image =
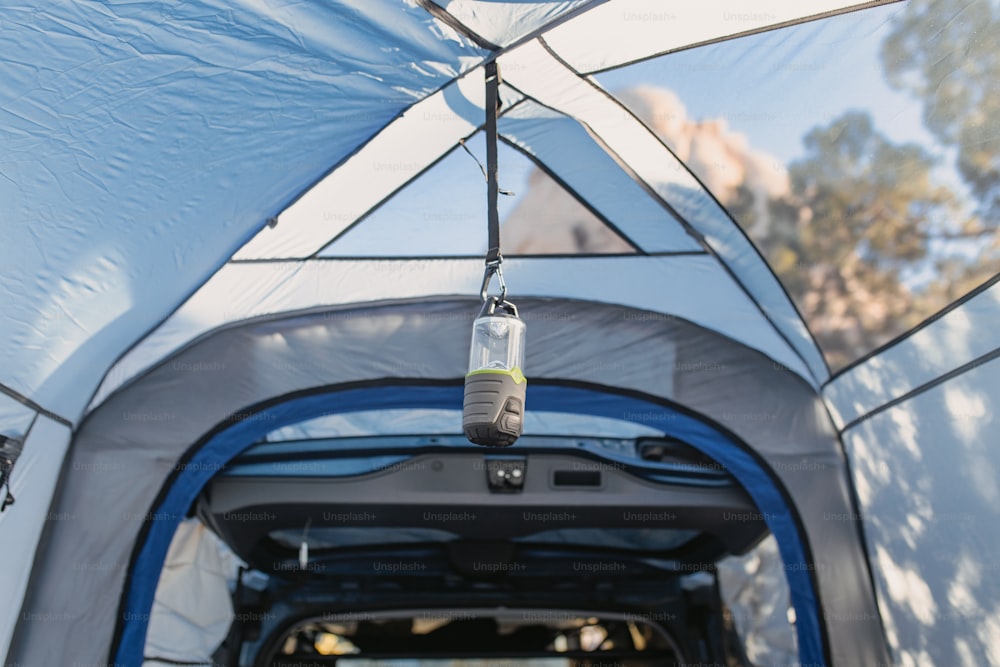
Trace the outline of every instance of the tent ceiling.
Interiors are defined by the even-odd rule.
[[[529,2],[513,0],[493,0],[486,2],[471,0],[430,0],[421,3],[433,11],[435,4],[455,21],[483,40],[497,47],[506,47],[549,26],[575,15],[581,11],[600,5],[607,0],[576,0]]]
[[[456,146],[459,140],[472,135],[484,121],[484,92],[482,68],[478,69],[443,88],[406,111],[279,215],[274,228],[266,227],[234,255],[235,260],[286,258],[306,258],[319,251],[353,222]],[[507,100],[508,105],[517,102],[515,98]]]
[[[508,49],[498,54],[508,82],[601,134],[601,143],[705,238],[739,288],[759,304],[760,316],[805,361],[803,375],[816,384],[827,375],[819,354],[771,273],[715,202],[682,170],[671,178],[646,173],[649,158],[669,159],[663,147],[644,134],[644,129],[533,39],[548,33],[568,56],[575,49],[622,50],[600,58],[615,63],[662,52],[664,44],[628,32],[628,18],[654,9],[651,2],[448,2],[377,0],[263,6],[202,0],[169,7],[145,5],[55,5],[6,11],[0,43],[8,65],[0,91],[4,149],[0,193],[6,205],[5,236],[0,253],[0,288],[9,299],[0,313],[2,386],[74,422],[100,377],[127,348],[175,309],[239,249],[238,258],[307,256],[321,249],[337,232],[474,131],[481,118],[481,78],[475,70],[489,55],[485,42]],[[724,18],[744,11],[736,0],[714,6],[714,29],[698,27],[680,6],[674,12],[693,42],[732,36],[735,27]],[[292,224],[320,200],[304,193],[318,182],[317,195],[348,179],[355,198],[341,203],[328,219],[307,216],[313,224]],[[754,19],[753,29],[836,9],[826,1],[774,7]],[[617,20],[625,38],[598,40],[582,21],[592,9]],[[371,184],[353,177],[361,162],[389,159],[399,167]],[[278,226],[248,239],[280,213]],[[635,231],[651,249],[658,247],[649,232]]]
[[[415,5],[390,0],[285,4],[274,7],[207,0],[175,4],[50,4],[5,8],[0,43],[4,61],[0,113],[0,199],[5,205],[0,251],[0,337],[0,383],[73,420],[87,403],[87,394],[118,355],[203,283],[268,217],[275,215],[299,192],[406,109],[482,60],[487,53]]]

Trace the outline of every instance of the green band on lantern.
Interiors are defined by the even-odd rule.
[[[466,377],[482,374],[497,374],[510,376],[516,384],[526,383],[527,380],[522,371],[519,367],[516,367],[512,370],[498,369],[479,369],[468,373]]]

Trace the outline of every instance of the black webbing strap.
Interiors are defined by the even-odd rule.
[[[486,265],[494,264],[498,265],[502,260],[500,249],[498,199],[499,190],[498,181],[498,145],[497,118],[499,105],[498,90],[499,80],[498,67],[495,61],[491,61],[485,67],[486,87],[486,121],[488,208],[488,249],[486,257]]]

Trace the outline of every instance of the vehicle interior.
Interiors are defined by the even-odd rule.
[[[257,443],[232,462],[204,490],[192,511],[246,563],[234,594],[235,621],[218,655],[218,663],[240,667],[413,665],[668,666],[695,664],[747,665],[730,613],[720,597],[715,564],[725,557],[747,553],[769,533],[750,498],[725,469],[681,441],[659,437],[620,439],[524,435],[515,454],[471,446],[463,436],[428,436],[381,436]]]

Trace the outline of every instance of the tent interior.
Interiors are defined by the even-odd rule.
[[[0,404],[0,653],[5,665],[472,667],[867,665],[1000,666],[1000,418],[1000,8],[991,0],[885,2],[684,0],[328,0],[324,3],[187,1],[176,3],[45,3],[3,9],[0,35]],[[463,390],[489,246],[488,194],[495,183],[504,281],[526,326],[523,436],[510,448],[480,448],[463,435]],[[496,138],[487,111],[495,66]]]

